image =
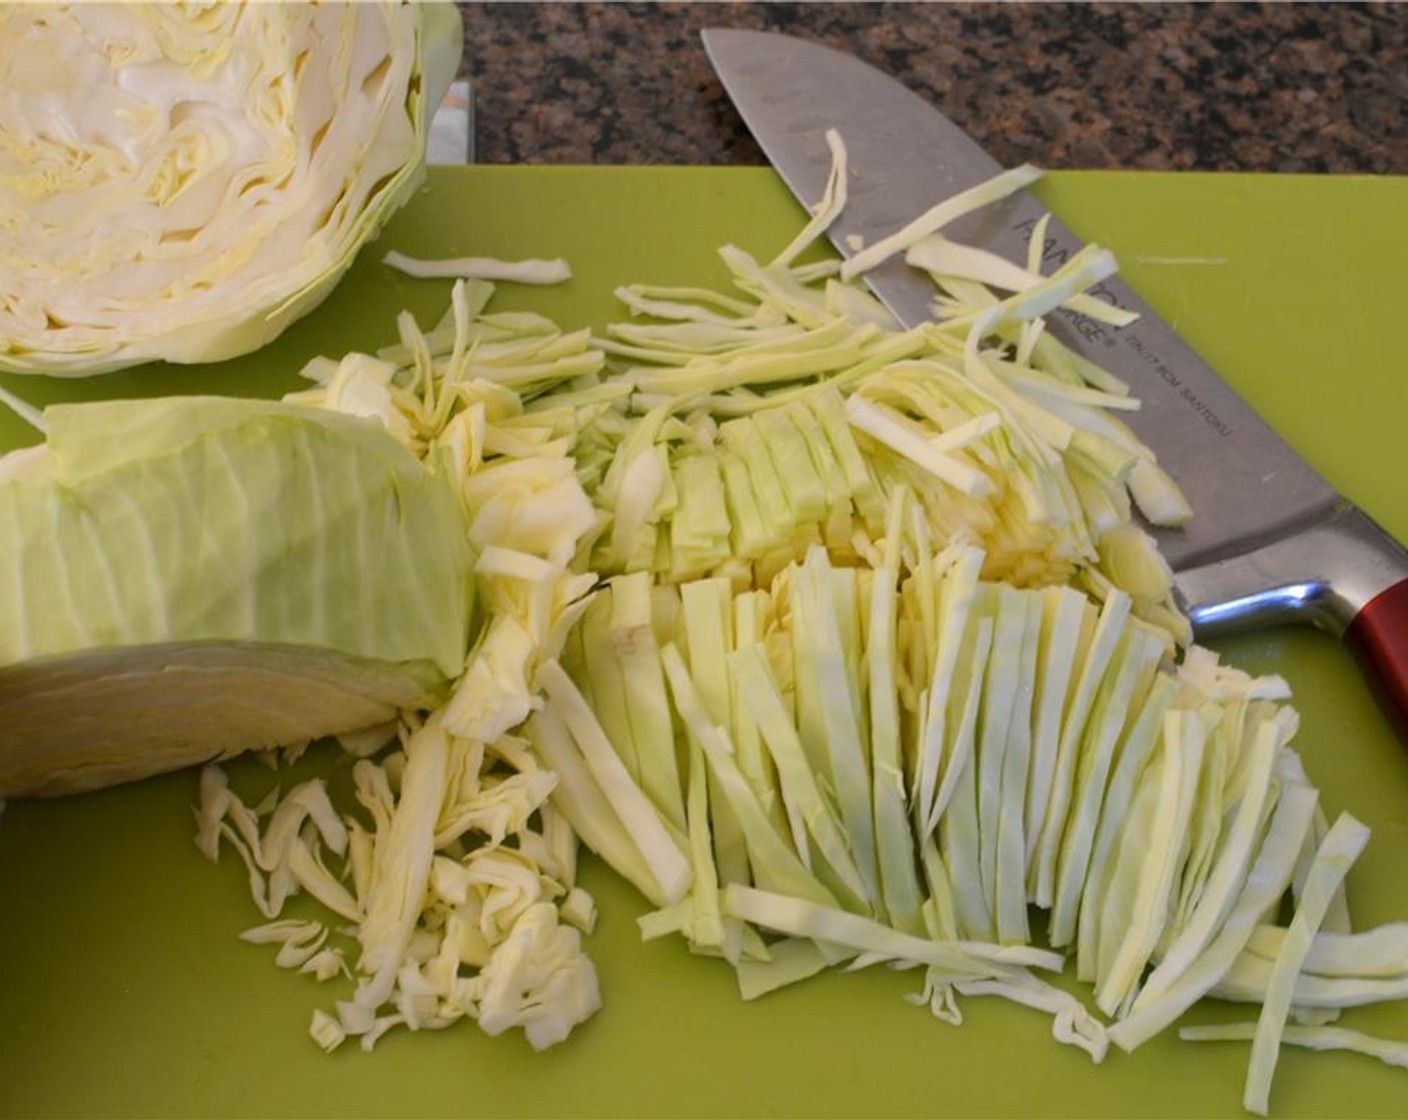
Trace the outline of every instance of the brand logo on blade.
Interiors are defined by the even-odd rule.
[[[1112,348],[1123,342],[1131,353],[1152,372],[1219,436],[1229,437],[1233,430],[1217,414],[1144,339],[1131,328],[1114,329],[1088,316],[1063,308],[1058,310],[1059,316],[1075,333],[1088,342]],[[1060,245],[1049,236],[1043,244],[1042,263],[1059,267],[1067,262],[1073,254],[1071,249]],[[1114,290],[1102,282],[1087,290],[1086,294],[1121,309],[1128,310]],[[1037,224],[1037,219],[1024,219],[1011,228],[1031,238]]]

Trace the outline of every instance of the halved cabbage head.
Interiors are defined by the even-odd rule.
[[[51,406],[48,443],[0,457],[0,796],[65,793],[132,779],[251,749],[288,745],[383,724],[403,710],[437,705],[464,668],[472,609],[472,558],[464,509],[454,476],[434,456],[424,465],[374,421],[280,402],[204,397]]]
[[[362,3],[0,5],[0,370],[83,376],[157,359],[186,363],[223,360],[261,347],[327,295],[360,249],[421,181],[429,119],[458,68],[463,32],[453,4]]]

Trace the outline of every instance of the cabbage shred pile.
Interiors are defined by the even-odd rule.
[[[1245,1104],[1264,1113],[1279,1043],[1385,1049],[1329,1024],[1343,1007],[1406,990],[1408,941],[1400,927],[1352,933],[1342,879],[1368,834],[1349,814],[1329,820],[1291,742],[1298,724],[1284,680],[1251,677],[1193,644],[1165,563],[1140,523],[1179,524],[1192,511],[1118,414],[1137,407],[1127,388],[1047,333],[1044,316],[1063,306],[1122,325],[1125,315],[1081,293],[1115,269],[1110,254],[1093,247],[1043,276],[1039,227],[1025,268],[945,240],[943,224],[1021,188],[1036,174],[1022,168],[954,199],[848,261],[798,262],[844,204],[844,148],[835,138],[832,189],[800,236],[769,263],[725,246],[730,291],[635,285],[617,293],[632,316],[595,337],[526,313],[492,312],[488,280],[457,280],[446,317],[426,332],[404,314],[393,346],[313,363],[298,402],[375,417],[417,454],[449,457],[460,477],[485,622],[453,697],[436,712],[403,717],[388,749],[376,734],[351,743],[358,812],[336,811],[319,780],[251,810],[213,767],[202,780],[202,845],[213,858],[224,838],[242,853],[268,924],[247,936],[279,943],[281,965],[356,979],[354,996],[315,1016],[312,1033],[324,1046],[473,1017],[490,1033],[521,1025],[535,1047],[559,1041],[600,1005],[595,976],[580,944],[594,907],[574,881],[578,838],[652,902],[642,936],[676,935],[733,965],[745,999],[836,966],[914,968],[922,977],[913,1001],[956,1024],[964,997],[997,994],[1050,1014],[1055,1037],[1102,1060],[1110,1043],[1133,1050],[1206,995],[1258,1003]],[[896,252],[936,280],[935,321],[903,331],[855,278]],[[326,927],[280,920],[280,903],[303,888],[355,926],[356,955],[332,948]],[[1047,978],[1071,958],[1094,1008]],[[1046,944],[1034,944],[1029,907],[1048,911]],[[1295,917],[1275,924],[1286,895]]]

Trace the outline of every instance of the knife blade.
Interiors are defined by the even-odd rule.
[[[1358,656],[1377,695],[1402,736],[1408,739],[1408,552],[1318,474],[1123,281],[1112,277],[1092,293],[1140,316],[1133,325],[1116,329],[1064,311],[1050,318],[1050,328],[1065,344],[1125,380],[1142,405],[1125,419],[1183,490],[1195,512],[1181,529],[1151,529],[1175,572],[1175,590],[1200,639],[1281,621],[1306,621],[1341,636]],[[713,28],[702,33],[705,50],[728,95],[773,166],[802,204],[811,208],[823,195],[832,157],[824,133],[835,128],[847,146],[850,172],[847,206],[828,233],[843,257],[895,231],[943,199],[991,178],[1003,168],[956,124],[903,84],[850,54],[779,33]],[[1031,234],[1046,208],[1025,191],[945,228],[945,236],[1023,261]],[[870,287],[905,327],[933,318],[933,282],[896,258],[865,274]],[[1079,249],[1082,242],[1052,217],[1043,253],[1048,265],[1058,265]]]

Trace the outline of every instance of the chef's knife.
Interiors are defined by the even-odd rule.
[[[1305,462],[1125,284],[1109,279],[1095,293],[1141,316],[1132,326],[1115,329],[1073,315],[1052,316],[1051,327],[1063,342],[1128,382],[1143,405],[1126,419],[1184,491],[1195,512],[1187,527],[1154,532],[1175,571],[1175,588],[1200,638],[1275,622],[1306,621],[1338,634],[1354,650],[1400,733],[1408,737],[1408,553]],[[849,54],[782,34],[712,28],[702,33],[706,51],[733,102],[770,161],[799,200],[809,208],[822,197],[832,160],[824,132],[837,129],[847,148],[851,176],[846,209],[828,232],[841,254],[849,255],[855,237],[872,244],[945,198],[986,180],[1003,170],[968,134],[905,86]],[[1024,193],[946,228],[946,235],[1023,262],[1032,230],[1045,211],[1034,197]],[[931,318],[935,288],[927,277],[895,259],[866,275],[872,289],[906,327]],[[1058,264],[1080,247],[1080,240],[1052,219],[1045,258]]]

